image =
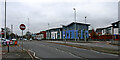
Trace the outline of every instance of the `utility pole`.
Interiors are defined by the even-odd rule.
[[[11,35],[10,36],[12,40],[13,36],[13,34],[12,36],[13,32],[13,25],[11,23]]]
[[[11,23],[11,33],[13,33],[13,25]]]
[[[5,1],[5,37],[4,37],[6,41],[6,0]]]
[[[6,29],[6,0],[5,1],[5,41],[6,39],[6,34],[7,36],[6,32],[7,34]],[[9,52],[9,43],[8,45],[8,54]]]
[[[85,43],[86,41],[86,31],[87,27],[86,24],[86,20],[87,16],[85,16],[85,29],[84,33]]]
[[[75,42],[76,40],[76,10],[77,9],[73,8],[74,12],[74,16],[75,22],[75,35],[74,33],[75,37]]]

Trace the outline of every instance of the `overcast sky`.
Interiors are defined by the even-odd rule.
[[[97,28],[101,27],[105,27],[109,26],[112,22],[114,22],[118,20],[118,1],[120,0],[7,0],[7,27],[11,28],[10,27],[12,23],[14,27],[13,31],[18,34],[21,35],[21,29],[20,31],[19,26],[22,22],[23,23],[27,26],[28,26],[28,17],[29,19],[30,28],[29,28],[32,33],[41,32],[39,31],[48,29],[48,23],[50,24],[50,28],[59,27],[60,27],[60,24],[66,25],[74,21],[74,13],[73,8],[76,8],[77,16],[77,22],[84,22],[84,17],[87,16],[87,23],[89,23],[91,24],[90,28],[91,30],[91,27]],[[0,0],[0,28],[3,27],[4,27],[4,0]],[[26,30],[24,32],[25,34],[28,29],[27,27]]]

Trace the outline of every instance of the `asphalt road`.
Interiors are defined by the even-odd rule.
[[[48,43],[44,41],[24,41],[23,44],[24,49],[27,49],[35,52],[37,57],[40,59],[41,58],[118,58],[118,56],[116,55],[106,53],[96,52],[98,51],[89,50],[78,48],[66,46],[57,44],[49,43]],[[22,44],[22,42],[19,42],[19,44]]]

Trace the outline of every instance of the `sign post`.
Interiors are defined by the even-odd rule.
[[[23,39],[23,29],[24,31],[26,27],[23,23],[22,25],[21,23],[20,28],[22,31],[22,41]],[[23,40],[22,42],[22,51],[23,49]]]

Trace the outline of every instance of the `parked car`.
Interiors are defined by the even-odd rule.
[[[3,46],[4,45],[6,41],[7,40],[1,39],[2,41]]]
[[[37,38],[37,40],[41,40],[41,38]]]
[[[5,46],[9,44],[10,45],[17,45],[17,40],[15,39],[10,39],[12,40],[6,39],[5,41],[4,37],[2,40],[2,44]]]
[[[10,40],[6,39],[2,39],[2,43],[5,47],[7,44],[10,44]]]
[[[13,44],[11,45],[17,45],[18,42],[17,39],[13,38],[15,39],[12,39],[11,43]]]
[[[30,38],[30,41],[32,41],[32,38]]]
[[[13,39],[11,40],[15,40],[17,39]]]
[[[6,39],[6,43],[7,45],[10,44],[10,40]]]
[[[28,39],[23,39],[25,41]]]

